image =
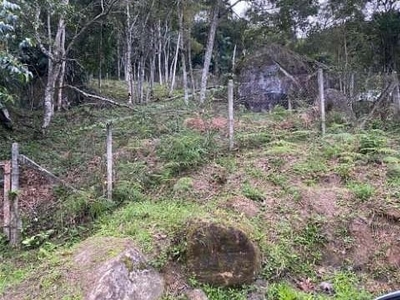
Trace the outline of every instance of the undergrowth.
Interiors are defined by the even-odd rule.
[[[339,194],[336,209],[351,207],[354,211],[340,217],[351,219],[359,207],[376,203],[396,203],[400,190],[400,158],[397,141],[390,132],[377,129],[351,131],[335,117],[325,136],[321,137],[315,128],[302,128],[296,114],[277,108],[269,115],[238,112],[234,151],[228,153],[225,134],[213,131],[200,132],[184,127],[184,119],[203,109],[192,103],[186,107],[180,100],[136,106],[134,111],[120,108],[92,107],[79,107],[55,117],[52,127],[46,135],[23,127],[18,137],[22,152],[68,182],[80,191],[76,192],[62,188],[55,190],[55,202],[41,208],[39,221],[25,220],[25,248],[13,257],[6,255],[10,248],[1,246],[0,293],[10,286],[19,283],[41,262],[33,259],[32,255],[45,260],[62,248],[78,242],[88,235],[130,237],[145,252],[152,257],[150,264],[160,270],[170,260],[180,261],[184,256],[186,242],[181,237],[183,228],[192,220],[209,220],[242,228],[258,244],[262,255],[262,268],[259,278],[270,283],[263,295],[270,299],[333,299],[317,290],[301,290],[295,286],[298,281],[309,278],[315,288],[323,280],[331,282],[334,288],[334,299],[370,299],[371,295],[363,289],[363,277],[359,274],[338,270],[330,271],[321,278],[315,272],[324,262],[323,251],[332,240],[326,229],[337,224],[315,211],[307,196],[308,191],[331,188]],[[114,128],[114,156],[115,172],[113,200],[109,201],[105,196],[105,124],[111,120]],[[202,288],[210,300],[245,299],[254,291],[254,286],[224,289],[192,282],[192,286]],[[233,209],[229,202],[234,198],[251,200],[255,208],[255,215],[247,215],[245,209]],[[346,226],[338,242],[348,245],[347,251],[353,247],[351,233]],[[118,99],[124,99],[121,87],[106,83],[108,93]],[[201,172],[217,165],[226,172],[222,178]],[[9,158],[10,139],[0,146],[0,160]],[[201,191],[207,195],[201,199],[196,198],[199,183],[206,183]],[[157,86],[157,99],[165,96],[165,90]],[[54,272],[54,278],[45,283],[46,288],[58,282]],[[30,116],[33,124],[39,123],[38,114],[34,113]],[[211,118],[214,113],[211,109],[203,115]],[[225,113],[225,108],[216,107]]]

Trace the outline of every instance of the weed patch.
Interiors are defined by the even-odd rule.
[[[244,196],[254,201],[262,202],[265,198],[265,196],[262,191],[261,191],[255,187],[251,186],[248,182],[245,182],[242,189],[242,192]]]
[[[197,167],[205,162],[213,154],[212,150],[216,150],[211,148],[212,142],[212,137],[204,136],[196,132],[187,130],[175,135],[164,137],[158,145],[156,150],[159,158],[163,160],[165,164],[165,168],[171,172],[171,176],[184,172],[191,168]]]
[[[375,188],[371,185],[368,183],[349,182],[347,185],[348,189],[353,193],[356,198],[357,199],[363,202],[367,201],[368,200],[373,196],[375,192]]]

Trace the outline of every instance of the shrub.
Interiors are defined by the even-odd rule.
[[[372,130],[368,132],[360,135],[359,148],[359,153],[366,154],[378,154],[381,148],[385,148],[387,145],[387,140],[385,136],[384,137],[384,132],[380,130]]]
[[[395,164],[388,167],[388,169],[386,173],[386,177],[390,180],[395,181],[399,179],[400,179],[400,165]]]
[[[265,195],[258,189],[252,186],[248,183],[246,182],[243,187],[242,190],[243,195],[248,198],[254,201],[261,201],[265,200]]]
[[[121,203],[127,201],[143,201],[147,198],[146,197],[143,193],[142,188],[140,185],[134,182],[125,180],[120,180],[122,181],[117,182],[115,186],[115,188],[113,192],[113,201],[117,203]]]
[[[157,148],[157,154],[164,161],[166,166],[174,175],[190,168],[198,166],[205,162],[210,155],[210,138],[208,137],[192,131],[183,131],[183,132],[169,136],[161,140]]]

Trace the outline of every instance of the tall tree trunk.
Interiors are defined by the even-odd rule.
[[[164,58],[164,76],[166,85],[168,86],[169,82],[169,37],[167,36],[168,34],[168,25],[166,22],[165,29],[165,35],[163,48]]]
[[[162,67],[162,42],[161,25],[161,20],[159,20],[158,25],[158,29],[157,27],[158,33],[158,66],[159,80],[159,84],[161,85],[163,84]]]
[[[44,112],[42,128],[45,129],[49,126],[53,115],[54,115],[54,99],[56,83],[59,77],[61,68],[62,61],[65,61],[65,57],[62,57],[62,37],[65,32],[65,20],[63,15],[60,15],[58,25],[57,32],[54,41],[54,46],[52,50],[49,46],[49,52],[53,57],[53,62],[49,56],[49,63],[47,83],[46,83],[44,99]],[[61,0],[64,5],[69,5],[69,0]],[[49,32],[49,36],[51,37],[51,32]],[[50,20],[48,17],[48,23]],[[51,39],[50,42],[51,45]]]
[[[233,75],[235,73],[236,61],[236,56],[237,46],[236,43],[233,50],[232,59],[232,66],[231,71]]]
[[[53,69],[54,69],[52,60],[49,56],[48,61],[47,80],[45,88],[44,105],[44,112],[43,123],[42,127],[44,128],[48,127],[49,124],[51,120],[52,114],[53,116],[52,107],[53,97],[52,93],[54,93],[54,89],[52,87],[53,78],[52,80],[53,73]],[[49,45],[48,52],[52,54],[53,54],[52,40],[51,25],[51,18],[50,13],[48,13],[47,18],[47,23],[48,35]],[[56,77],[54,80],[54,84],[55,86]]]
[[[154,88],[155,77],[156,67],[156,57],[155,53],[153,53],[150,59],[150,91],[152,95]]]
[[[143,103],[144,99],[144,90],[145,72],[145,60],[144,55],[141,55],[139,62],[138,70],[139,88],[139,102],[142,103]]]
[[[171,66],[171,84],[169,93],[171,96],[173,92],[175,87],[176,76],[176,72],[178,59],[179,51],[181,43],[181,32],[178,33],[176,49],[172,65]]]
[[[98,52],[98,57],[99,61],[98,68],[98,87],[100,92],[101,92],[102,84],[102,57],[103,39],[103,31],[102,26],[103,28],[103,22],[100,22],[100,38]]]
[[[132,62],[131,58],[132,56],[132,33],[131,26],[132,28],[129,1],[127,1],[126,6],[127,25],[126,32],[126,44],[125,67],[125,78],[127,82],[128,92],[128,104],[132,104],[135,93],[134,81],[133,77]]]
[[[188,85],[187,71],[186,64],[186,51],[185,53],[186,37],[185,30],[183,25],[184,7],[182,2],[181,2],[177,4],[179,5],[180,3],[181,8],[179,14],[179,29],[181,37],[180,50],[181,48],[181,59],[182,67],[183,79],[184,99],[184,100],[187,105],[189,100]]]
[[[215,37],[216,31],[218,24],[218,18],[220,6],[220,2],[221,1],[217,0],[213,7],[212,16],[208,38],[203,67],[201,80],[200,97],[200,103],[203,104],[205,100],[206,96],[207,83],[210,64],[213,51]]]
[[[117,77],[120,82],[121,79],[121,62],[120,39],[120,34],[118,34],[117,43]]]
[[[196,80],[194,74],[192,62],[191,49],[191,41],[190,37],[191,35],[191,31],[189,28],[187,43],[187,49],[188,59],[189,71],[191,80],[192,94],[193,99],[194,99],[196,91]]]
[[[61,38],[60,52],[62,59],[63,57],[61,64],[61,68],[58,80],[58,102],[57,111],[61,111],[63,103],[63,90],[64,82],[66,67],[66,63],[65,38],[65,23],[62,29]]]

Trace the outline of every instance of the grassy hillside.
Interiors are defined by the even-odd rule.
[[[298,113],[290,113],[278,108],[271,114],[255,114],[238,109],[236,113],[236,148],[229,153],[225,127],[226,107],[221,101],[201,108],[193,104],[186,106],[179,100],[157,102],[131,110],[98,105],[79,107],[57,115],[49,132],[45,135],[33,129],[39,120],[36,114],[20,116],[15,136],[11,138],[4,132],[0,132],[6,141],[0,145],[0,160],[7,159],[11,143],[18,140],[22,152],[81,191],[76,193],[62,186],[51,190],[43,180],[26,180],[21,184],[36,188],[35,193],[25,194],[24,247],[21,251],[10,250],[3,242],[0,251],[0,294],[20,289],[22,296],[40,275],[43,288],[42,299],[80,299],[79,291],[74,291],[60,277],[60,267],[68,257],[71,247],[89,235],[119,236],[132,238],[149,256],[153,265],[166,274],[178,263],[183,263],[185,247],[180,232],[190,219],[211,220],[240,227],[260,246],[264,258],[260,279],[268,281],[267,299],[366,299],[397,288],[400,281],[398,233],[400,229],[400,157],[397,127],[383,128],[378,122],[362,132],[341,123],[338,116],[331,117],[326,136],[320,137],[317,123],[311,123]],[[112,120],[114,130],[115,190],[112,204],[105,199],[105,123]],[[188,283],[203,289],[210,299],[244,299],[256,287],[250,286],[226,290],[200,285],[189,277]],[[322,293],[319,286],[323,281],[333,284],[335,293],[331,295]],[[179,299],[178,287],[169,284],[167,299]],[[108,95],[121,93],[116,84],[108,84]],[[55,283],[60,287],[57,291],[50,289]]]

